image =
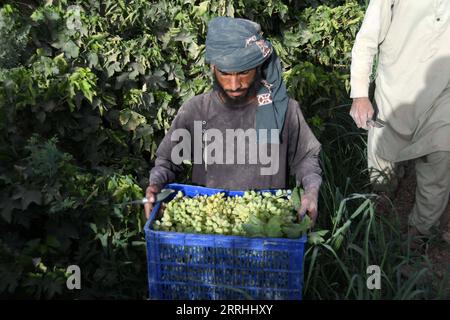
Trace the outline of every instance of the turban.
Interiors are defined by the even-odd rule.
[[[288,98],[286,88],[282,78],[282,70],[280,60],[276,54],[271,43],[262,37],[260,25],[252,21],[244,19],[225,17],[216,17],[209,22],[206,43],[206,62],[214,65],[220,70],[226,72],[240,72],[258,67],[262,64],[262,85],[258,88],[257,96],[259,105],[256,114],[256,122],[257,135],[259,143],[279,143],[285,116],[288,104]],[[260,129],[270,130],[275,129],[279,130],[276,141],[273,142],[269,134],[266,141],[264,136],[260,136]]]

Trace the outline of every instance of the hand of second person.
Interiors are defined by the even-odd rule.
[[[351,116],[355,122],[358,128],[362,128],[368,131],[367,121],[373,118],[374,111],[373,107],[368,97],[362,97],[360,98],[354,98],[353,101],[350,112]]]

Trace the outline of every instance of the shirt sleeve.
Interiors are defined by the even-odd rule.
[[[150,171],[149,184],[154,184],[162,187],[167,184],[175,181],[177,176],[185,169],[182,163],[174,163],[172,160],[172,151],[174,148],[181,140],[174,139],[172,142],[173,133],[177,130],[180,130],[185,132],[189,132],[187,124],[188,122],[187,118],[188,114],[186,104],[181,107],[173,121],[169,130],[164,137],[156,152],[156,158],[154,166]],[[190,140],[189,145],[190,147]]]
[[[357,34],[352,51],[351,74],[350,82],[351,86],[350,98],[364,97],[368,97],[370,78],[374,57],[378,52],[378,48],[385,38],[391,22],[393,0],[371,0],[366,11],[361,28]]]
[[[302,185],[305,191],[313,189],[319,189],[322,182],[322,178],[321,175],[322,171],[319,164],[319,156],[321,148],[321,145],[314,135],[304,118],[298,103],[291,100],[289,107],[287,116],[289,132],[288,152],[289,170],[291,174],[295,176],[297,185]]]

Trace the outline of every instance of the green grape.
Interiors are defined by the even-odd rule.
[[[178,192],[175,198],[167,204],[162,219],[155,222],[155,229],[165,230],[169,230],[200,233],[234,235],[248,236],[243,226],[249,223],[253,218],[257,218],[261,223],[266,224],[271,220],[272,221],[271,234],[279,234],[273,230],[286,230],[292,235],[291,226],[295,225],[296,215],[290,200],[290,194],[285,190],[277,190],[275,194],[269,192],[265,192],[261,194],[253,191],[245,191],[242,196],[226,197],[224,193],[219,193],[211,196],[199,195],[191,198],[183,196],[182,192]],[[278,220],[270,219],[276,216]]]

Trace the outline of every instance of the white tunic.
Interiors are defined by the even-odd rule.
[[[375,98],[379,111],[378,118],[388,122],[384,129],[374,128],[374,144],[375,152],[384,159],[396,162],[416,158],[437,151],[450,151],[450,0],[371,0],[367,9],[362,26],[356,37],[352,53],[351,78],[351,97],[367,97],[372,64],[375,55],[379,52],[379,60],[377,70]]]

